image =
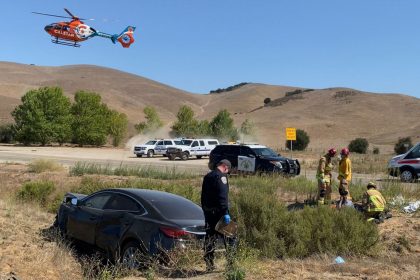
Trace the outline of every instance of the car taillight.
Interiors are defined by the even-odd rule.
[[[174,238],[187,237],[188,235],[188,234],[185,230],[172,228],[166,227],[160,227],[160,229],[167,237]]]

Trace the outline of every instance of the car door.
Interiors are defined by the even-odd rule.
[[[72,237],[90,244],[95,244],[95,233],[97,224],[101,221],[103,214],[103,208],[110,198],[112,194],[108,193],[100,193],[89,197],[83,201],[80,202],[80,205],[74,207],[72,212],[71,210],[68,215],[67,226],[67,234]]]
[[[200,150],[199,142],[196,140],[195,140],[191,143],[190,154],[191,155],[199,155],[199,148]]]
[[[199,144],[199,151],[198,149],[197,155],[199,155],[204,156],[209,154],[209,150],[208,152],[207,147],[204,140],[198,140]]]
[[[136,216],[144,215],[146,211],[137,201],[128,195],[115,193],[104,207],[102,220],[98,224],[96,234],[96,245],[101,248],[115,250],[120,242],[122,237],[132,225]]]

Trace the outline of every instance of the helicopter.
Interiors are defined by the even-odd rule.
[[[52,23],[44,27],[44,30],[54,38],[50,39],[52,43],[75,47],[80,47],[79,42],[82,42],[97,36],[110,39],[114,44],[118,42],[125,48],[129,48],[134,41],[133,33],[137,27],[131,26],[126,27],[120,34],[110,34],[98,31],[84,23],[82,20],[86,20],[73,15],[67,8],[64,8],[65,12],[70,16],[63,16],[34,12],[31,13],[42,15],[63,18],[68,18],[73,19],[69,22],[62,22]]]

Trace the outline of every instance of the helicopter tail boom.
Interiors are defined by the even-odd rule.
[[[137,27],[129,26],[128,27],[124,29],[124,31],[119,34],[115,34],[113,35],[101,32],[96,32],[95,36],[98,36],[111,39],[111,40],[115,45],[118,41],[124,48],[129,48],[131,44],[135,41],[133,35],[133,33],[136,28]]]

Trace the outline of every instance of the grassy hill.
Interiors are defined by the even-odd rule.
[[[256,139],[245,139],[245,141],[256,141],[276,148],[284,147],[286,127],[294,127],[306,130],[312,139],[309,148],[321,150],[331,146],[341,147],[347,145],[349,141],[357,137],[366,137],[373,146],[380,147],[381,151],[390,151],[399,137],[411,136],[414,142],[420,141],[420,99],[400,94],[377,94],[342,88],[317,89],[301,93],[290,93],[299,88],[250,83],[231,91],[214,94],[194,94],[135,75],[113,69],[89,65],[80,65],[57,67],[46,67],[5,62],[0,62],[0,123],[11,122],[10,112],[20,103],[20,99],[28,90],[44,86],[57,86],[62,87],[66,95],[72,97],[77,90],[88,90],[100,93],[104,102],[110,107],[126,114],[131,124],[144,120],[143,111],[144,106],[155,106],[166,126],[157,136],[167,136],[171,124],[176,118],[179,107],[185,104],[192,107],[199,119],[211,119],[219,110],[228,109],[238,127],[246,119],[253,121],[257,130]],[[264,107],[264,100],[267,96],[272,101]]]

